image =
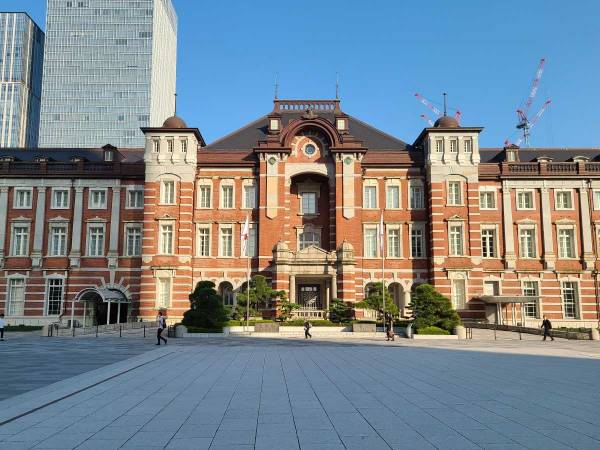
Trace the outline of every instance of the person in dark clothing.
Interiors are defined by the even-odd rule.
[[[312,338],[312,336],[310,333],[310,328],[312,327],[311,323],[307,320],[305,320],[304,325],[304,327],[305,339],[310,338]]]
[[[166,320],[164,316],[163,315],[162,311],[159,311],[157,319],[158,326],[157,333],[157,344],[155,345],[160,345],[161,341],[162,340],[163,340],[165,345],[167,344],[167,339],[161,336],[163,331],[166,327]]]
[[[545,341],[547,337],[550,337],[553,342],[555,340],[554,339],[551,335],[552,324],[551,324],[550,320],[545,317],[544,315],[543,320],[541,327],[543,330],[543,340]]]
[[[395,339],[395,337],[393,325],[393,318],[390,313],[386,313],[385,329],[386,333],[386,340],[388,341],[392,340],[393,342]]]
[[[5,324],[4,313],[0,313],[0,341],[4,341],[4,332]]]

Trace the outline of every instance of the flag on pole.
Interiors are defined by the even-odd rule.
[[[383,214],[382,212],[381,217],[379,230],[380,244],[380,249],[382,256],[384,252],[384,236],[385,238],[384,227]]]
[[[249,236],[249,216],[247,215],[244,226],[242,228],[240,240],[242,248],[242,255],[246,255]]]

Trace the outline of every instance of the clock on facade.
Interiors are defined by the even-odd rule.
[[[307,156],[312,157],[316,152],[316,147],[312,144],[306,144],[304,148],[304,152]]]

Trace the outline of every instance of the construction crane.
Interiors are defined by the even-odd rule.
[[[530,136],[531,130],[539,120],[552,102],[549,99],[545,101],[539,111],[530,119],[530,109],[536,96],[546,61],[543,57],[539,63],[535,76],[532,82],[530,92],[522,108],[516,110],[518,118],[516,128],[522,132],[522,134],[514,145],[519,146],[523,141],[527,147],[530,143]],[[511,145],[510,140],[506,139],[505,144]]]
[[[440,111],[432,102],[419,93],[415,93],[414,95],[419,101],[433,112],[436,116],[438,118],[446,115],[446,93],[444,93],[444,112]],[[434,126],[434,122],[425,114],[421,114],[420,117],[427,122],[430,126]],[[461,113],[458,109],[453,117],[459,122],[460,121]]]

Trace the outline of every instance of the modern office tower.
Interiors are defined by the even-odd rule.
[[[109,144],[119,147],[144,147],[144,137],[139,127],[160,126],[167,117],[173,115],[175,107],[177,19],[171,0],[47,0],[46,46],[43,83],[40,136],[40,147],[99,147]]]
[[[26,13],[18,12],[0,12],[0,147],[37,147],[40,116],[40,106],[44,42],[44,34],[38,26]]]

